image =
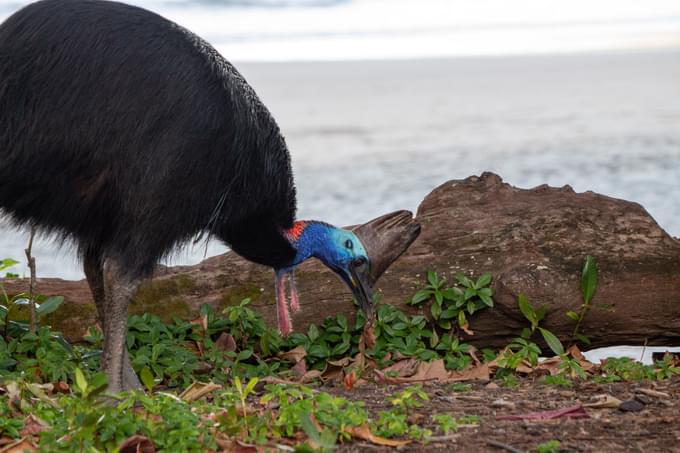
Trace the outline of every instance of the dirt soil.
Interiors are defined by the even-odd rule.
[[[423,386],[430,398],[430,402],[421,408],[413,410],[412,421],[428,428],[441,439],[424,444],[415,442],[395,450],[409,452],[519,452],[536,451],[536,446],[553,439],[561,441],[559,452],[680,452],[680,378],[658,382],[596,384],[592,383],[576,383],[569,389],[540,384],[528,379],[521,381],[519,386],[512,388],[499,387],[495,384],[475,383],[468,392],[454,392],[445,384],[427,383]],[[604,393],[624,401],[633,400],[643,403],[639,412],[629,412],[618,409],[601,409],[585,408],[589,418],[572,419],[564,418],[541,421],[512,421],[496,419],[501,416],[559,409],[591,402]],[[400,385],[368,385],[348,391],[340,386],[324,390],[354,400],[365,401],[366,409],[376,416],[379,411],[389,409],[391,404],[385,399],[407,387]],[[443,437],[430,418],[434,415],[448,413],[456,417],[475,415],[482,417],[478,426],[461,428],[457,433]],[[357,441],[339,446],[338,452],[394,452],[395,448],[384,447],[365,442]],[[643,388],[663,393],[652,396],[639,392]]]

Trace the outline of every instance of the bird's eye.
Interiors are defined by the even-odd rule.
[[[351,250],[352,248],[353,250],[353,243],[350,239],[346,240],[345,245],[346,248]]]

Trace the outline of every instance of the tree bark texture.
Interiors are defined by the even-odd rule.
[[[457,272],[477,276],[489,272],[493,277],[495,307],[475,314],[469,324],[475,335],[465,338],[478,347],[503,347],[527,325],[516,303],[521,292],[535,308],[546,304],[548,312],[541,325],[568,343],[575,323],[565,315],[570,310],[578,312],[581,304],[580,275],[585,257],[592,254],[599,268],[599,285],[580,331],[590,338],[593,347],[625,344],[680,345],[680,242],[663,231],[640,205],[590,192],[576,193],[568,186],[557,188],[542,186],[527,190],[509,186],[493,173],[487,174],[446,182],[431,192],[420,205],[414,221],[406,211],[389,214],[356,228],[371,257],[374,280],[384,273],[375,286],[382,293],[381,302],[392,304],[410,313],[430,311],[404,304],[424,284],[426,270],[434,270],[452,283]],[[155,278],[140,288],[131,306],[131,313],[153,312],[166,319],[176,316],[187,319],[195,317],[202,303],[221,309],[248,297],[271,326],[277,324],[272,270],[244,260],[231,252],[205,260],[201,264],[159,269]],[[342,313],[353,319],[355,310],[350,293],[340,281],[320,263],[310,259],[296,271],[301,310],[293,316],[294,329],[300,331],[332,314]],[[38,278],[37,290],[40,294],[65,296],[66,302],[48,321],[72,340],[78,340],[95,321],[95,312],[86,282]],[[8,280],[3,283],[10,294],[28,290],[27,280]]]

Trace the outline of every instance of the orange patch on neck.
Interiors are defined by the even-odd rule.
[[[308,224],[304,221],[296,221],[291,228],[289,228],[286,232],[287,235],[293,240],[298,240],[301,235]]]

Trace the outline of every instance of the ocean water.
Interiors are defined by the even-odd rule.
[[[670,48],[680,45],[680,3],[676,0],[478,0],[144,0],[129,0],[134,4],[156,11],[198,33],[232,61],[304,61],[366,59],[381,59],[567,52],[620,49]],[[24,0],[0,0],[0,19],[29,2]]]

